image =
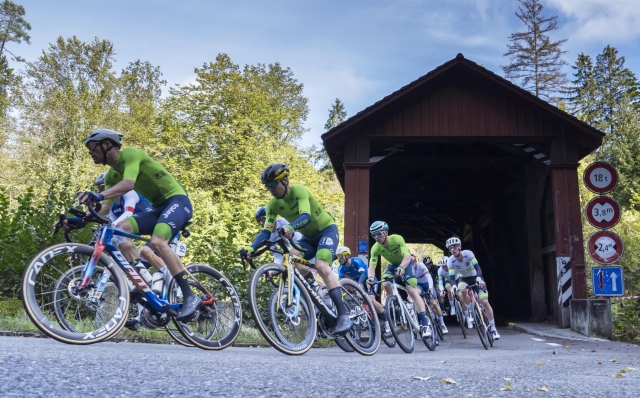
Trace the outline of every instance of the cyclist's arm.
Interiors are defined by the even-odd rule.
[[[122,203],[123,209],[123,213],[113,222],[114,226],[118,225],[124,220],[134,214],[136,204],[139,202],[139,198],[138,194],[134,191],[129,191],[123,195],[121,200],[123,204]]]
[[[358,284],[364,286],[366,280],[368,276],[366,266],[363,262],[359,263],[359,275]],[[353,260],[352,262],[352,267],[353,265]],[[351,261],[351,259],[348,260]]]
[[[369,263],[368,270],[368,275],[369,279],[373,279],[375,276],[375,271],[378,264],[377,264],[379,256],[379,254],[377,248],[377,242],[373,247],[370,253]]]
[[[271,235],[274,231],[276,227],[276,223],[278,215],[272,208],[272,201],[268,201],[266,208],[266,217],[263,230],[260,232],[251,245],[251,248],[255,251],[261,243],[265,240],[269,239]]]
[[[101,208],[98,212],[99,215],[104,216],[110,213],[112,207],[112,203],[106,202],[102,201],[104,202],[101,202]]]
[[[306,189],[296,190],[295,196],[298,202],[299,217],[290,223],[291,227],[295,230],[298,230],[303,228],[311,222],[311,207],[309,199],[309,193]]]
[[[482,281],[482,271],[479,265],[476,260],[474,265],[475,271],[476,269],[477,277],[479,277]]]
[[[102,192],[104,199],[112,199],[121,196],[134,189],[135,181],[130,179],[124,179],[117,183],[112,187]]]
[[[400,266],[401,267],[406,270],[409,265],[411,261],[411,258],[409,254],[405,254],[401,263]]]
[[[431,289],[434,289],[434,284],[433,279],[430,273],[426,273],[428,274],[426,275],[428,280],[429,285]]]

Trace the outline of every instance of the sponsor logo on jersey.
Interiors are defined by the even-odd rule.
[[[173,228],[176,228],[176,224],[173,222],[168,222],[167,224]]]
[[[186,207],[184,207],[185,212],[188,212],[186,213],[191,214],[191,211]]]
[[[319,245],[326,245],[328,246],[333,245],[334,240],[329,237],[324,237],[320,240]],[[331,250],[333,254],[333,252],[335,250]]]
[[[174,204],[164,213],[163,214],[163,218],[168,218],[171,214],[175,212],[175,211],[179,206],[178,204]]]
[[[167,174],[163,171],[161,171],[159,172],[154,175],[156,179],[160,179],[166,175]]]

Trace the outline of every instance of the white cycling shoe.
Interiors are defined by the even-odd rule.
[[[450,310],[450,316],[455,316],[456,314],[455,307],[452,306]]]
[[[421,334],[422,338],[428,338],[432,336],[431,326],[422,326],[421,329]]]
[[[496,328],[494,327],[493,326],[491,332],[493,333],[494,339],[495,340],[499,340],[500,338],[500,336]]]
[[[474,326],[474,322],[472,317],[467,317],[467,327],[468,329],[472,329]]]
[[[389,322],[384,322],[382,330],[385,337],[389,337],[392,336],[392,332],[390,327],[388,323]]]
[[[447,325],[441,325],[442,333],[444,334],[448,334],[448,330],[446,326]]]

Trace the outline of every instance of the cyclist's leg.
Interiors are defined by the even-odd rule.
[[[426,315],[425,303],[420,296],[420,289],[418,285],[417,279],[414,274],[414,265],[413,260],[406,269],[404,274],[405,278],[407,292],[411,297],[414,303],[415,309],[423,327],[429,326],[429,321]]]
[[[397,266],[389,263],[386,269],[382,275],[382,279],[390,278],[394,278],[397,268]],[[393,294],[392,293],[391,282],[387,281],[383,281],[383,287],[385,291],[386,297],[388,297]]]
[[[185,195],[175,195],[167,200],[155,210],[154,208],[154,213],[160,213],[157,222],[153,229],[150,245],[151,249],[164,261],[170,273],[174,278],[181,289],[183,296],[183,305],[177,318],[179,322],[187,319],[195,312],[201,301],[191,290],[189,283],[189,277],[182,263],[180,258],[169,246],[169,242],[182,228],[192,217],[192,207],[189,198]]]
[[[352,323],[348,316],[347,309],[342,301],[342,293],[338,279],[330,265],[334,260],[339,238],[337,226],[333,224],[323,230],[319,235],[321,234],[317,247],[315,267],[322,278],[328,290],[330,296],[336,307],[338,314],[338,319],[335,329],[336,334],[346,333],[351,327]]]

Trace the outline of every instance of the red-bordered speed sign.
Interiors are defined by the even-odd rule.
[[[613,166],[606,162],[599,161],[593,163],[586,168],[583,176],[583,180],[587,188],[593,192],[600,194],[608,193],[614,189],[618,182],[618,176],[617,172]]]
[[[589,222],[595,227],[607,229],[611,228],[619,222],[621,214],[620,204],[613,198],[606,196],[597,196],[590,200],[587,205],[585,210],[585,214]]]
[[[605,230],[595,232],[590,237],[587,244],[590,256],[597,262],[601,264],[611,264],[617,262],[622,257],[624,250],[624,246],[622,240],[619,235],[611,231]]]

